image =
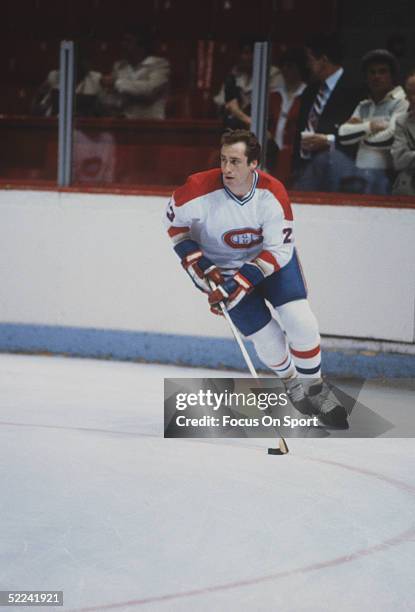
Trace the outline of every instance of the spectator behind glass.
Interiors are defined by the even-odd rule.
[[[307,77],[305,53],[302,49],[288,49],[280,58],[279,65],[283,78],[281,84],[271,91],[269,101],[269,125],[270,137],[275,145],[267,158],[267,170],[286,185],[291,173],[291,162],[296,131],[301,101],[300,97],[306,86],[305,82]]]
[[[337,35],[318,34],[306,42],[306,52],[309,66],[314,82],[307,86],[302,95],[294,152],[295,178],[294,188],[302,190],[315,191],[338,191],[341,177],[353,164],[337,141],[337,127],[349,118],[361,96],[348,85],[342,64],[342,49]]]
[[[102,73],[91,70],[90,61],[83,54],[83,50],[78,48],[76,55],[75,77],[76,81],[75,92],[75,114],[78,116],[95,116],[99,114],[98,103],[98,98],[102,91],[101,82]],[[60,75],[59,70],[52,70],[48,75],[46,80],[40,87],[36,93],[32,105],[32,113],[37,115],[46,116],[53,116],[58,114],[59,102],[59,95]]]
[[[395,137],[391,152],[395,168],[399,173],[394,183],[392,193],[395,195],[407,195],[415,196],[415,69],[409,73],[405,83],[405,88],[409,106],[407,112],[399,116],[396,121]]]
[[[224,128],[239,129],[249,128],[251,124],[252,83],[253,61],[253,43],[242,42],[240,45],[240,52],[237,64],[232,68],[231,73],[227,75],[221,89],[214,99],[214,101],[223,115],[224,121]],[[280,70],[274,66],[270,66],[269,87],[270,91],[278,86],[282,83],[282,78]]]
[[[339,140],[344,146],[358,144],[355,176],[361,179],[357,184],[359,193],[386,195],[391,192],[393,163],[391,153],[391,147],[394,137],[396,118],[398,114],[406,111],[408,105],[403,88],[397,84],[399,69],[397,60],[388,50],[378,49],[369,52],[363,57],[362,64],[370,96],[359,103],[348,121],[339,127]]]
[[[131,119],[164,119],[170,74],[170,63],[164,58],[152,55],[153,39],[149,33],[135,33],[127,32],[123,39],[124,58],[114,63],[112,73],[103,77],[102,82],[105,89],[104,93],[101,97],[101,103],[104,114],[121,116]]]

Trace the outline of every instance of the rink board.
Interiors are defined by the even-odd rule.
[[[108,194],[23,191],[0,191],[0,238],[5,256],[0,265],[2,296],[0,303],[0,350],[40,350],[92,356],[107,356],[198,365],[240,367],[240,358],[231,347],[231,336],[223,320],[210,315],[204,296],[195,290],[183,272],[162,226],[167,197],[131,196]],[[414,277],[415,243],[412,238],[415,215],[414,209],[294,204],[298,248],[308,284],[310,301],[319,321],[321,333],[329,336],[409,343],[414,343]],[[359,371],[361,364],[358,360],[380,363],[383,358],[359,354],[353,357],[353,372]],[[326,352],[328,367],[338,368],[343,357],[335,351]],[[411,368],[411,358],[391,354],[388,363],[408,361]]]

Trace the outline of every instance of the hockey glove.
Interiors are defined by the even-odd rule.
[[[220,270],[205,257],[203,255],[201,251],[196,251],[183,258],[182,263],[183,266],[195,285],[202,291],[206,293],[210,293],[211,289],[209,281],[217,285],[222,284],[224,280]]]
[[[215,290],[210,293],[208,300],[211,307],[211,311],[215,314],[221,314],[219,303],[221,301],[225,302],[228,312],[233,308],[247,295],[248,291],[237,282],[234,277],[231,277],[218,286]]]

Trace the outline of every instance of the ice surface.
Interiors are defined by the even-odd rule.
[[[38,356],[0,355],[0,589],[64,589],[64,610],[106,610],[231,611],[282,610],[286,612],[314,611],[413,610],[415,587],[413,575],[415,523],[415,451],[413,439],[290,439],[290,454],[283,457],[266,455],[272,440],[164,440],[163,435],[163,377],[188,377],[241,376],[241,374],[188,368]],[[364,388],[364,393],[406,406],[411,400],[407,390],[373,385]]]

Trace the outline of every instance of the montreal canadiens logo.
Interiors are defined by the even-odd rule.
[[[247,249],[259,244],[263,241],[263,238],[261,230],[250,228],[244,228],[236,230],[231,230],[227,232],[223,235],[223,239],[226,244],[231,247],[235,249]]]

